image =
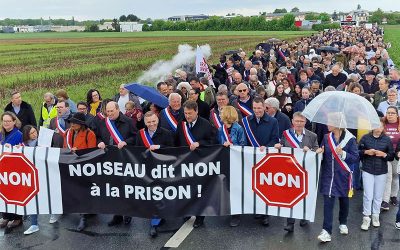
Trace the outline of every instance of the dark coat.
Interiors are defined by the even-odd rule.
[[[279,111],[277,111],[274,117],[278,122],[279,134],[279,139],[282,135],[284,130],[289,129],[291,127],[291,123],[289,117],[285,114]]]
[[[160,112],[160,125],[158,125],[172,132],[172,133],[176,133],[175,132],[170,125],[167,119],[163,113],[164,112]],[[183,108],[181,108],[176,112],[172,112],[172,114],[178,123],[179,124],[184,118],[184,113]],[[169,105],[167,108],[171,109]]]
[[[5,107],[5,111],[9,111],[15,114],[21,122],[21,129],[26,125],[31,125],[36,127],[37,125],[36,119],[31,105],[24,101],[22,101],[20,108],[20,110],[18,114],[16,114],[13,107],[11,102]]]
[[[360,158],[362,162],[362,170],[366,172],[375,175],[387,174],[388,170],[388,166],[386,162],[394,160],[394,151],[393,146],[389,137],[383,134],[380,137],[376,138],[370,133],[365,135],[361,139],[358,147],[359,151]],[[382,157],[372,156],[364,154],[365,150],[369,150],[370,149],[374,149],[382,151],[388,154],[385,158]]]
[[[133,125],[133,121],[128,117],[124,115],[120,112],[119,117],[115,120],[115,124],[123,139],[128,145],[134,145],[136,140],[136,134],[137,130]],[[97,143],[103,142],[107,145],[116,145],[116,144],[110,134],[106,126],[106,124],[105,119],[100,122],[98,129],[97,127]]]
[[[52,147],[61,148],[63,148],[64,144],[64,139],[65,135],[61,134],[58,130],[56,124],[56,119],[58,119],[56,116],[54,119],[53,117],[50,121],[49,129],[51,129],[55,131],[53,135],[52,142]],[[70,129],[70,124],[69,120],[72,116],[72,114],[70,114],[68,118],[64,120],[65,122],[65,129],[66,131],[69,127]]]
[[[198,117],[197,120],[192,129],[191,132],[194,138],[195,142],[197,142],[201,145],[210,145],[217,144],[216,137],[216,129],[205,119],[201,117]],[[185,137],[182,126],[184,125],[181,121],[178,125],[178,127],[176,137],[177,146],[188,146]]]
[[[306,99],[301,99],[299,100],[295,103],[293,112],[302,112],[306,107],[312,100],[310,97],[309,99],[305,100]]]
[[[324,83],[324,88],[328,86],[332,86],[336,88],[341,84],[345,82],[347,80],[347,76],[343,73],[340,73],[336,76],[335,76],[331,73],[326,76]]]
[[[249,124],[256,139],[260,145],[261,146],[272,147],[277,143],[279,142],[279,128],[278,121],[274,118],[266,114],[261,118],[259,123],[257,123],[257,120],[254,114],[248,117]],[[248,140],[249,146],[251,146],[250,141],[251,140]]]
[[[174,146],[174,140],[172,132],[164,128],[160,127],[159,126],[153,135],[153,136],[151,139],[155,146],[156,145],[160,145],[160,147],[165,147]],[[138,131],[138,133],[136,137],[136,146],[145,146],[144,142],[143,141]],[[148,131],[146,127],[146,131]]]
[[[210,116],[210,108],[207,103],[203,101],[198,98],[197,102],[196,100],[198,107],[198,112],[199,116],[203,118],[208,120]]]

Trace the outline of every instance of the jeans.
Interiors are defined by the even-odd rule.
[[[356,190],[360,190],[362,186],[361,181],[361,175],[360,162],[356,162],[358,163],[353,164],[354,168],[353,175],[353,188]]]
[[[370,216],[371,214],[378,215],[380,214],[380,210],[384,191],[386,183],[386,174],[379,175],[375,175],[365,172],[362,173],[364,189],[363,202],[363,212],[364,216]],[[372,208],[372,214],[371,211],[371,206]]]
[[[400,205],[397,213],[396,216],[396,222],[400,222]],[[399,183],[400,181],[400,175],[399,177]]]
[[[328,195],[324,195],[324,212],[323,229],[324,229],[330,234],[332,234],[333,214],[334,206],[336,197],[333,196],[329,197]],[[338,196],[340,209],[339,210],[339,221],[340,225],[346,225],[347,223],[347,219],[349,211],[349,197],[339,197]]]
[[[37,227],[38,223],[38,215],[30,215],[31,225],[36,225]]]
[[[383,201],[388,202],[389,202],[390,197],[397,197],[397,196],[399,189],[399,183],[397,171],[397,160],[395,160],[391,162],[388,162],[388,170],[386,182],[385,191],[383,197]]]

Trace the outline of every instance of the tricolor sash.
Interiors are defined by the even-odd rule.
[[[188,146],[190,146],[193,142],[194,144],[195,140],[189,128],[189,126],[187,122],[182,121],[182,127],[186,142],[187,142]]]
[[[211,115],[212,121],[215,127],[218,129],[222,126],[222,121],[221,121],[219,116],[215,111],[213,108],[211,111]]]
[[[244,104],[242,104],[238,99],[238,102],[237,102],[239,110],[240,110],[244,117],[248,116],[253,114],[253,111],[248,107]]]
[[[124,140],[122,136],[118,130],[116,126],[114,121],[111,120],[107,117],[105,120],[107,130],[108,130],[114,141],[117,145]]]
[[[68,149],[72,149],[73,148],[72,139],[73,133],[72,135],[71,129],[68,129],[66,135],[66,145]]]
[[[279,55],[283,58],[284,61],[286,61],[286,57],[283,53],[281,49],[278,50]]]
[[[243,76],[244,74],[244,80],[247,81],[249,80],[250,72],[250,70],[246,71],[248,70],[245,70]]]
[[[59,122],[58,118],[54,119],[56,120],[56,127],[59,133],[63,136],[64,136],[66,132],[65,128],[63,128]]]
[[[340,158],[340,156],[336,153],[335,149],[339,146],[342,148],[346,145],[348,141],[351,137],[347,137],[347,139],[345,135],[345,139],[339,144],[336,143],[333,132],[332,132],[328,134],[328,145],[332,153],[332,155],[335,160],[343,170],[349,173],[349,197],[352,197],[353,192],[352,187],[352,172],[350,168],[346,162]],[[346,131],[346,135],[347,134],[351,132]]]
[[[242,120],[246,134],[249,140],[253,147],[260,147],[260,145],[256,138],[255,137],[252,130],[251,129],[248,119],[248,117],[244,117]]]
[[[228,130],[226,126],[227,125],[222,125],[222,133],[225,141],[230,143],[233,144],[232,139],[231,141],[230,134],[228,132]]]
[[[150,148],[151,145],[154,145],[154,143],[153,143],[150,135],[144,128],[140,130],[140,135],[143,142],[146,148]]]
[[[165,117],[167,121],[173,130],[175,132],[176,132],[178,124],[177,120],[175,118],[171,112],[169,107],[166,108],[161,111],[162,113]]]
[[[100,112],[98,112],[97,115],[101,120],[104,120],[105,118],[105,116]]]
[[[285,138],[291,146],[293,148],[300,148],[300,144],[299,140],[298,140],[293,132],[289,129],[288,129],[284,131],[283,134]]]

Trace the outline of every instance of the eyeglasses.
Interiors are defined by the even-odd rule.
[[[4,120],[1,122],[6,123],[11,123],[15,121],[11,120]]]
[[[397,115],[397,113],[395,112],[386,112],[387,115]]]
[[[238,90],[238,92],[246,92],[248,90],[246,89],[240,89],[242,90]]]

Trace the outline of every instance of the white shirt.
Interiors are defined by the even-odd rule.
[[[128,94],[124,96],[120,95],[120,97],[118,101],[118,103],[120,110],[124,115],[126,111],[125,109],[125,105],[129,100],[129,94]]]

